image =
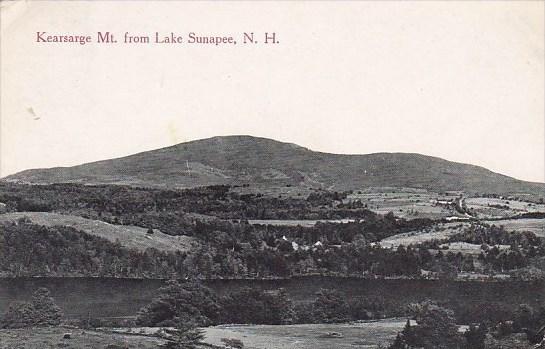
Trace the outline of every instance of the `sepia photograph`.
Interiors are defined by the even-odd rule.
[[[545,1],[326,1],[0,0],[0,349],[545,349]]]

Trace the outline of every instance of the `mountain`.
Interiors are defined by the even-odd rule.
[[[412,153],[378,153],[362,155],[345,155],[316,152],[294,144],[280,142],[270,139],[247,136],[226,136],[193,141],[119,158],[89,163],[77,166],[27,170],[5,177],[4,181],[39,183],[72,182],[90,184],[124,184],[141,186],[182,188],[218,184],[248,184],[259,187],[296,186],[323,188],[334,190],[361,189],[367,187],[403,187],[422,188],[434,191],[459,190],[467,192],[494,193],[502,194],[513,193],[524,193],[541,197],[545,196],[545,184],[521,181],[477,166],[452,162],[443,159]]]

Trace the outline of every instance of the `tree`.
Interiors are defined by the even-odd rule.
[[[348,304],[346,301],[346,296],[342,293],[336,290],[330,289],[321,289],[317,294],[317,296],[313,304],[313,311],[315,320],[319,322],[332,323],[348,321],[349,309]]]
[[[534,311],[533,307],[527,304],[520,304],[515,312],[514,317],[513,325],[515,332],[520,332],[524,328],[531,328],[536,326],[535,321]]]
[[[247,287],[226,296],[221,300],[223,311],[223,321],[229,323],[275,324],[287,324],[293,322],[295,315],[292,303],[287,294],[283,289],[276,291],[266,291]]]
[[[215,296],[210,289],[195,281],[186,281],[182,282],[174,281],[169,281],[165,286],[159,289],[159,295],[151,301],[151,303],[140,310],[137,317],[137,324],[145,326],[175,326],[180,323],[195,323],[196,325],[205,326],[216,322],[219,315],[219,307]]]
[[[174,330],[166,330],[167,336],[167,342],[160,347],[167,349],[195,349],[200,348],[200,345],[204,339],[204,335],[203,330],[196,327],[195,324],[190,322],[186,323],[179,322]]]
[[[241,340],[234,338],[221,338],[221,341],[226,347],[236,349],[242,349],[244,348],[244,344]]]
[[[56,305],[47,288],[38,288],[33,294],[31,302],[15,302],[9,306],[1,321],[1,327],[6,328],[17,328],[35,326],[52,326],[59,325],[62,317],[62,310]]]
[[[411,339],[406,341],[409,346],[420,347],[427,349],[451,349],[462,348],[462,339],[458,332],[458,327],[455,323],[453,311],[439,306],[433,302],[426,301],[415,305],[411,305],[410,308],[414,314],[418,325],[411,328],[413,335]]]
[[[390,345],[389,349],[407,349],[412,347],[409,343],[415,343],[414,332],[413,328],[411,326],[410,321],[408,318],[405,326],[403,330],[399,333],[397,335],[392,345]]]
[[[56,305],[54,299],[51,297],[50,292],[47,288],[37,288],[32,297],[32,303],[34,310],[34,323],[37,325],[59,325],[62,317],[62,312],[60,308]]]

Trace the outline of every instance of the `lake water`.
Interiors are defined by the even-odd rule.
[[[527,303],[533,305],[545,304],[545,282],[534,283],[520,282],[467,282],[424,280],[367,280],[355,278],[327,277],[301,277],[284,280],[210,280],[205,283],[221,295],[245,287],[252,287],[268,290],[284,288],[295,302],[311,302],[320,288],[328,288],[337,289],[346,293],[348,298],[359,297],[383,297],[394,307],[403,307],[408,303],[431,299],[444,303],[456,311],[470,312],[467,316],[472,318],[479,315],[480,307],[484,304],[494,307],[515,308],[518,304]],[[112,278],[0,278],[0,313],[4,312],[12,301],[29,300],[33,291],[39,287],[47,287],[68,318],[86,316],[90,313],[94,317],[110,317],[133,316],[157,294],[157,289],[164,284],[164,280],[117,279]]]

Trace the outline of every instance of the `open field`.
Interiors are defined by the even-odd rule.
[[[377,348],[380,344],[386,345],[392,341],[405,324],[406,319],[389,319],[373,322],[342,324],[315,324],[293,325],[241,325],[219,326],[205,328],[206,342],[212,344],[221,345],[221,338],[234,338],[242,340],[246,348],[253,349],[322,349]],[[342,338],[324,338],[323,335],[329,332],[337,332],[342,334]]]
[[[379,344],[386,345],[392,341],[405,324],[405,319],[389,319],[373,322],[342,324],[270,325],[226,325],[204,328],[205,344],[222,345],[221,338],[234,338],[242,340],[247,349],[320,349],[377,348]],[[0,349],[47,349],[51,348],[85,349],[106,348],[110,345],[119,345],[113,348],[155,349],[164,341],[155,337],[139,335],[140,333],[153,334],[161,329],[151,328],[113,329],[106,331],[96,331],[58,327],[40,328],[0,330]],[[342,338],[323,338],[329,332],[337,332],[342,334]],[[70,339],[63,339],[64,333],[70,333]]]
[[[438,193],[421,189],[409,188],[372,188],[355,192],[347,197],[346,201],[359,200],[371,210],[381,214],[392,212],[397,216],[407,218],[428,218],[437,219],[463,215],[456,211],[453,206],[446,203],[454,201],[458,196],[463,195],[465,204],[472,216],[480,219],[509,217],[525,213],[545,212],[545,204],[541,204],[525,201],[494,198],[467,197],[461,192]]]
[[[452,242],[444,244],[440,246],[446,248],[446,252],[469,254],[476,256],[480,255],[482,251],[481,246],[482,245],[463,242]],[[506,250],[511,247],[508,245],[493,245],[501,250]]]
[[[363,191],[358,191],[348,196],[346,201],[355,200],[359,200],[371,210],[377,213],[384,214],[392,211],[396,216],[406,218],[427,218],[438,219],[456,215],[456,211],[452,208],[436,204],[436,201],[448,201],[456,199],[456,195],[442,195],[424,190],[409,188],[376,188]]]
[[[185,251],[191,248],[194,241],[191,237],[185,236],[174,236],[168,235],[156,230],[154,234],[147,234],[147,229],[133,226],[115,225],[100,221],[87,219],[77,216],[67,215],[45,212],[15,212],[13,213],[0,214],[0,222],[14,222],[21,218],[26,217],[36,224],[50,227],[55,226],[67,226],[84,231],[89,234],[98,236],[113,242],[119,241],[123,246],[140,250],[144,250],[148,248],[154,248],[164,251]]]
[[[204,349],[211,345],[222,345],[221,338],[234,338],[242,340],[246,349],[341,349],[356,348],[365,349],[378,348],[392,342],[405,323],[402,319],[386,319],[375,322],[344,324],[272,325],[228,325],[204,328],[205,338],[205,345],[199,346]],[[130,328],[89,330],[61,327],[40,327],[38,328],[12,329],[0,329],[0,349],[56,349],[60,348],[73,349],[156,349],[166,341],[141,333],[152,334],[158,332],[160,328]],[[489,335],[486,340],[487,347],[494,348],[519,349],[534,348],[528,342],[524,334],[516,334],[502,338],[501,342]],[[342,338],[324,338],[323,333],[334,332],[342,333]],[[459,332],[464,332],[468,326],[460,326]],[[70,338],[63,338],[66,333],[70,333]]]
[[[104,349],[108,348],[115,349],[157,349],[160,344],[165,341],[152,337],[129,335],[120,334],[78,329],[58,327],[41,327],[39,328],[11,329],[0,329],[0,349],[56,349],[60,348],[71,349]],[[64,333],[70,333],[70,339],[63,339]]]
[[[354,222],[354,219],[338,219],[336,220],[248,220],[249,224],[256,225],[262,225],[285,226],[294,226],[311,227],[315,225],[319,222],[342,223]]]
[[[494,198],[467,198],[465,201],[467,208],[476,212],[479,218],[491,218],[512,216],[525,213],[545,212],[545,204],[540,204],[522,201]]]
[[[484,222],[491,225],[502,226],[509,231],[530,231],[537,235],[541,237],[545,237],[545,219],[513,219],[511,220],[488,221],[484,221]]]
[[[470,225],[467,223],[440,223],[431,230],[422,232],[417,231],[394,235],[380,241],[380,246],[387,248],[396,248],[401,245],[403,246],[414,245],[427,241],[448,239],[452,235],[461,231]]]

